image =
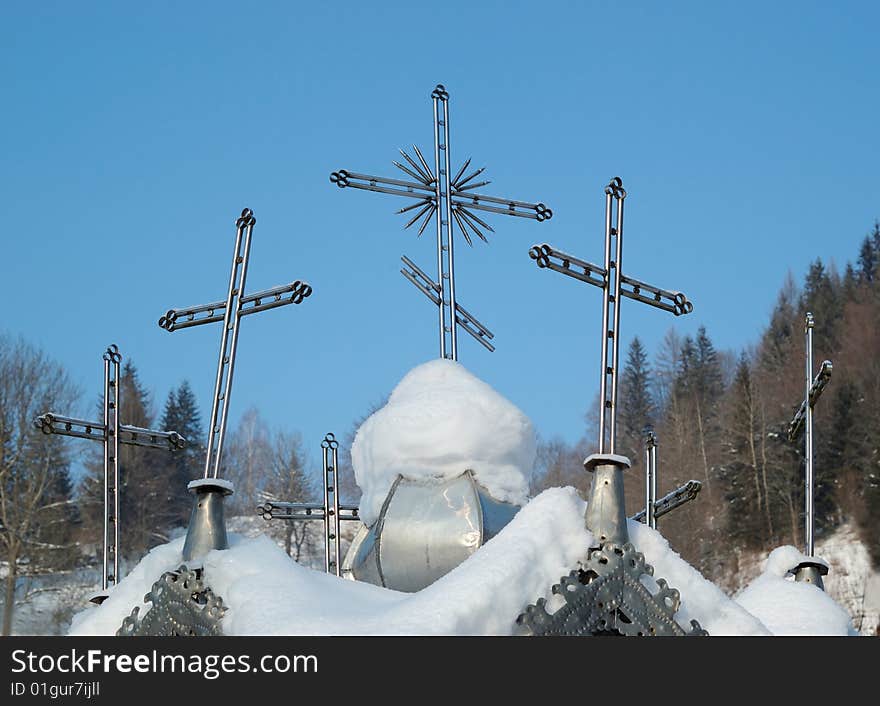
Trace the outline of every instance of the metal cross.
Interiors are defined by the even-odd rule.
[[[303,503],[268,500],[257,508],[264,520],[322,520],[324,524],[325,554],[325,571],[330,574],[331,566],[338,577],[341,573],[340,521],[360,521],[357,505],[341,504],[339,500],[337,471],[338,467],[338,443],[333,433],[327,433],[322,443],[324,491],[323,496],[323,503]],[[331,546],[333,550],[331,559]]]
[[[299,304],[312,293],[312,287],[307,283],[297,280],[289,284],[276,287],[248,295],[244,294],[253,229],[256,222],[252,210],[246,207],[236,221],[236,240],[226,300],[184,309],[172,309],[159,319],[159,326],[170,332],[181,329],[222,321],[220,349],[209,428],[209,436],[204,473],[205,479],[218,477],[226,426],[241,317],[289,304]]]
[[[474,191],[491,181],[473,182],[486,168],[480,168],[465,176],[472,159],[467,159],[452,178],[449,136],[449,95],[443,85],[437,85],[432,93],[434,122],[434,170],[430,167],[418,147],[413,145],[415,159],[403,150],[399,151],[408,164],[392,161],[409,179],[404,180],[367,175],[342,170],[331,173],[330,180],[340,188],[350,187],[414,199],[415,203],[398,210],[399,214],[416,211],[406,224],[405,229],[419,222],[418,235],[422,234],[433,217],[436,225],[438,280],[434,281],[406,257],[401,258],[406,267],[400,272],[439,308],[440,357],[458,360],[457,324],[491,352],[495,347],[488,341],[494,337],[489,330],[458,304],[455,292],[453,218],[467,244],[473,245],[472,234],[488,243],[484,230],[494,232],[492,227],[475,214],[475,210],[532,219],[540,222],[552,218],[552,211],[541,203],[531,203],[483,195]]]
[[[626,194],[619,177],[614,177],[605,189],[605,249],[604,268],[555,250],[547,244],[533,246],[528,253],[540,268],[548,268],[600,288],[603,293],[601,368],[601,402],[599,432],[599,454],[615,454],[618,357],[619,348],[620,298],[625,297],[665,310],[677,316],[690,313],[694,308],[683,293],[665,290],[624,275],[622,271],[622,252],[624,201]],[[616,214],[612,213],[616,204]]]
[[[120,403],[120,363],[122,357],[115,343],[108,347],[103,355],[104,371],[103,422],[92,422],[51,413],[41,415],[34,419],[34,425],[44,433],[101,441],[103,448],[103,485],[104,489],[102,591],[107,591],[109,584],[118,584],[119,570],[118,550],[119,542],[119,473],[118,456],[120,443],[129,445],[172,450],[185,448],[186,440],[175,431],[158,431],[120,423],[119,415]],[[93,598],[99,603],[105,596]]]
[[[662,516],[695,499],[703,487],[699,480],[690,480],[661,498],[657,501],[657,436],[651,428],[645,429],[646,492],[646,501],[645,508],[634,515],[629,519],[643,522],[652,528],[657,530],[657,519]]]
[[[814,557],[814,470],[813,447],[813,408],[831,378],[833,366],[831,361],[824,360],[814,379],[812,372],[813,363],[812,359],[813,353],[812,336],[814,321],[812,313],[807,312],[805,316],[805,354],[806,358],[805,375],[805,396],[788,429],[788,440],[794,443],[802,429],[804,433],[805,481],[805,554],[809,557]]]

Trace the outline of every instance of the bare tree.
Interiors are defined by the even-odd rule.
[[[5,565],[5,583],[2,634],[10,635],[18,579],[50,570],[71,556],[68,540],[75,509],[70,497],[70,485],[65,442],[61,438],[40,434],[33,425],[33,417],[50,409],[70,409],[79,395],[62,367],[48,359],[46,355],[23,341],[0,337],[0,545]]]

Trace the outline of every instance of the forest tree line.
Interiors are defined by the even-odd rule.
[[[717,352],[706,326],[694,336],[681,336],[672,328],[652,356],[636,336],[629,345],[619,391],[618,450],[634,462],[625,475],[629,515],[644,507],[644,429],[651,426],[659,437],[660,496],[691,478],[704,482],[699,499],[659,520],[661,529],[675,549],[711,579],[720,582],[735,572],[741,553],[803,542],[803,441],[788,442],[787,427],[804,394],[804,314],[814,313],[814,369],[825,357],[834,361],[833,379],[815,409],[816,523],[819,538],[847,522],[859,529],[876,565],[880,565],[880,423],[880,224],[863,240],[857,259],[841,273],[817,260],[811,265],[801,287],[788,277],[758,342],[738,352]],[[43,412],[71,413],[83,398],[63,368],[29,343],[0,335],[0,575],[4,579],[2,634],[10,634],[15,598],[23,599],[33,579],[101,565],[103,514],[103,468],[100,444],[38,433],[32,419]],[[189,441],[183,452],[120,446],[120,556],[133,562],[186,527],[192,502],[185,485],[203,474],[206,435],[199,406],[187,381],[172,389],[158,413],[133,361],[125,361],[120,380],[121,422],[137,426],[177,431]],[[254,408],[245,412],[226,440],[221,475],[235,483],[236,493],[227,500],[228,515],[256,516],[256,505],[264,499],[315,500],[320,493],[320,473],[307,467],[303,442],[297,432],[271,428]],[[581,462],[594,448],[593,418],[584,439],[574,445],[552,438],[541,441],[532,480],[532,494],[551,486],[573,485],[586,493],[590,479]],[[343,434],[340,446],[340,491],[345,503],[358,501],[349,453],[356,429],[378,405],[374,405]],[[272,522],[263,526],[296,559],[308,544],[308,534],[296,523]],[[90,396],[94,420],[101,418],[102,400]],[[78,461],[86,471],[76,479],[70,473]]]

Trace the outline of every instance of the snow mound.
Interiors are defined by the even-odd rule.
[[[775,635],[786,636],[811,635],[837,636],[858,635],[847,612],[826,593],[812,584],[796,582],[787,574],[803,561],[818,561],[814,558],[807,557],[792,546],[783,546],[775,549],[768,556],[763,573],[739,594],[736,599],[739,604],[762,621]]]
[[[497,500],[524,505],[528,496],[528,477],[536,456],[536,435],[531,421],[515,406],[456,362],[440,358],[414,368],[404,377],[391,394],[387,404],[368,418],[359,429],[352,444],[351,453],[356,480],[362,491],[360,514],[366,526],[372,525],[378,517],[387,494],[398,474],[410,479],[447,479],[457,477],[470,468],[476,480]]]
[[[526,505],[504,529],[467,560],[427,588],[415,594],[402,593],[308,569],[292,561],[276,544],[264,535],[250,540],[231,534],[229,550],[209,552],[204,558],[205,581],[230,609],[223,620],[224,633],[231,635],[458,635],[512,634],[517,616],[580,561],[593,540],[583,523],[584,504],[573,488],[556,488],[545,491]],[[113,635],[135,605],[144,611],[143,596],[163,572],[175,569],[181,562],[182,539],[154,549],[116,588],[102,606],[88,608],[76,616],[70,635]]]

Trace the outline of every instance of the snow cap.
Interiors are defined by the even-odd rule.
[[[412,369],[393,390],[386,405],[369,417],[358,430],[351,449],[352,461],[356,480],[362,491],[360,514],[365,524],[370,525],[378,518],[383,503],[397,475],[414,480],[454,478],[470,469],[477,481],[497,500],[523,505],[528,497],[528,477],[536,456],[536,434],[531,421],[515,406],[457,362],[445,359],[437,359]]]

